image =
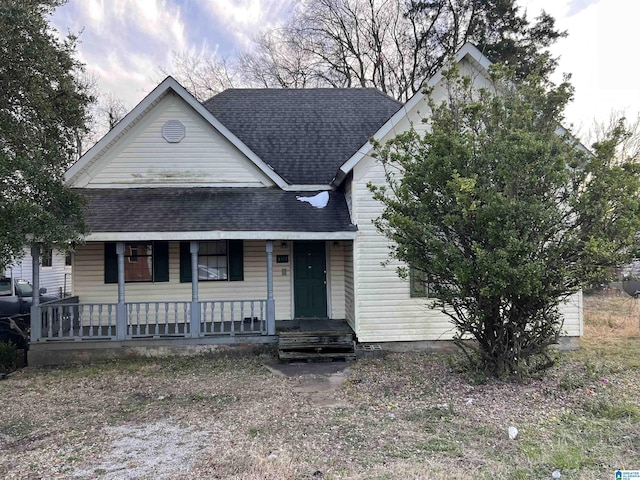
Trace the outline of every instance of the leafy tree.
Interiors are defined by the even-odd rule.
[[[21,256],[24,245],[36,243],[47,246],[64,245],[75,240],[84,229],[80,199],[62,182],[65,169],[76,159],[77,140],[84,131],[88,105],[91,99],[83,90],[74,76],[82,67],[74,58],[75,40],[72,36],[60,41],[49,28],[46,18],[64,1],[58,0],[3,0],[0,4],[0,113],[0,244],[0,267]]]
[[[439,105],[431,100],[432,115],[427,133],[420,135],[413,129],[379,147],[379,159],[386,169],[388,186],[370,186],[376,198],[384,204],[384,212],[377,221],[378,228],[392,240],[392,256],[410,266],[432,292],[434,304],[449,316],[457,330],[456,341],[473,361],[493,375],[523,374],[551,364],[547,351],[563,331],[559,303],[595,278],[601,278],[603,268],[621,263],[633,256],[640,223],[640,170],[635,158],[617,158],[616,147],[627,135],[620,122],[607,138],[594,144],[590,154],[567,133],[558,129],[564,107],[572,96],[572,88],[566,81],[556,87],[535,73],[516,83],[514,70],[496,67],[490,72],[496,89],[476,89],[469,78],[460,78],[453,68],[446,75],[448,98]],[[406,267],[399,272],[404,276],[411,274]]]

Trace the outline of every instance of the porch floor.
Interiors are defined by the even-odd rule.
[[[278,334],[289,332],[335,332],[354,333],[350,326],[345,320],[324,318],[296,318],[296,319],[285,321],[276,321],[276,330]]]

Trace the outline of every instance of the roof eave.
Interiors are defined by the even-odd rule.
[[[419,102],[425,97],[422,87],[383,125],[373,134],[372,139],[379,141],[393,129],[413,108]],[[332,182],[335,187],[338,187],[346,177],[353,169],[373,148],[371,141],[367,141],[362,147],[345,162],[341,165]],[[468,57],[482,68],[487,71],[492,62],[485,56],[480,51],[475,45],[467,42],[458,52],[454,58],[455,63],[461,62],[463,58]],[[442,79],[443,73],[442,68],[425,83],[425,87],[433,87]]]
[[[162,241],[219,240],[291,240],[354,240],[358,230],[354,225],[352,230],[325,232],[281,231],[200,231],[166,232],[92,232],[85,236],[84,240],[88,242],[125,241]]]

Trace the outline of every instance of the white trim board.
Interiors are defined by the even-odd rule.
[[[225,239],[252,240],[352,240],[356,238],[356,231],[326,232],[298,232],[276,231],[196,231],[194,232],[96,232],[86,235],[84,240],[88,242],[99,241],[118,241],[167,240],[171,241],[190,240],[221,240]]]
[[[418,102],[422,100],[425,96],[422,89],[412,96],[371,138],[379,141],[393,129],[401,120],[405,118]],[[373,146],[370,141],[368,141],[340,167],[338,174],[334,180],[336,186],[340,185],[348,173],[372,150]],[[458,52],[454,58],[455,63],[460,63],[464,57],[468,56],[486,70],[491,65],[491,61],[480,52],[477,47],[470,43],[466,43]],[[442,68],[437,73],[428,80],[423,88],[434,87],[442,78]]]

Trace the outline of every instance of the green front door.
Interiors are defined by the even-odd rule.
[[[327,317],[326,260],[325,242],[300,241],[294,243],[294,294],[295,318],[308,317]]]

